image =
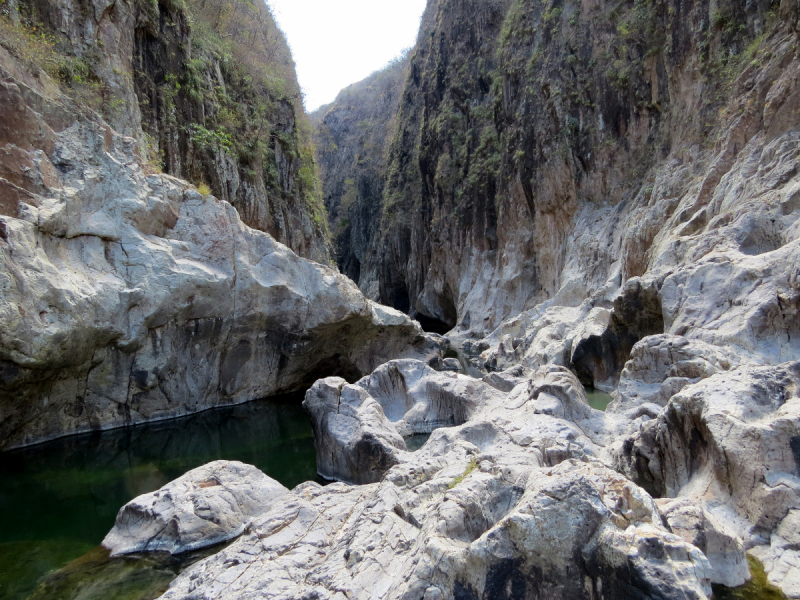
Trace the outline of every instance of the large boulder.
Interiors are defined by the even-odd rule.
[[[351,386],[342,378],[328,378],[317,381],[307,393],[303,405],[311,417],[315,436],[318,472],[324,477],[359,484],[379,481],[390,467],[407,459],[406,445],[403,438],[413,434],[430,433],[436,428],[459,425],[467,421],[484,404],[499,397],[495,390],[483,382],[455,373],[435,371],[419,360],[404,359],[388,362]]]
[[[304,388],[321,375],[339,374],[356,380],[387,360],[401,356],[424,356],[435,349],[417,324],[401,313],[366,300],[354,283],[330,267],[301,258],[266,234],[246,227],[230,203],[202,195],[186,182],[163,174],[146,174],[141,166],[136,140],[115,133],[94,113],[86,113],[48,86],[6,68],[15,61],[7,56],[0,67],[0,112],[13,109],[0,143],[10,143],[26,157],[25,177],[11,181],[0,178],[0,448],[20,446],[67,434],[162,419]]]
[[[190,471],[154,492],[137,497],[121,508],[112,529],[101,544],[110,551],[112,556],[141,552],[165,552],[176,554],[194,550],[229,540],[241,534],[253,518],[266,511],[289,490],[253,466],[234,461],[215,461]]]
[[[303,405],[311,417],[314,434],[318,473],[325,478],[360,484],[379,481],[388,469],[399,462],[401,454],[407,449],[403,438],[387,418],[379,404],[362,388],[348,384],[344,379],[332,377],[317,381],[307,393]]]

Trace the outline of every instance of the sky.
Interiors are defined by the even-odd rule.
[[[367,77],[371,73],[381,68],[415,42],[426,0],[266,0],[287,38],[293,54],[300,84],[305,96],[306,112],[312,112],[322,105],[332,102],[340,90]]]

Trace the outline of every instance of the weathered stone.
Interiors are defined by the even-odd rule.
[[[198,193],[185,182],[166,175],[145,175],[140,166],[135,139],[116,134],[95,115],[84,115],[66,98],[34,81],[28,85],[0,66],[6,80],[4,104],[24,107],[28,125],[17,133],[18,146],[42,147],[38,131],[53,131],[49,160],[58,167],[58,187],[38,190],[48,195],[23,194],[14,215],[0,216],[0,361],[0,447],[16,447],[71,433],[173,417],[220,405],[237,403],[306,387],[320,375],[339,374],[356,380],[387,360],[401,356],[425,357],[438,349],[406,315],[368,301],[350,280],[326,266],[302,259],[268,235],[246,227],[230,204]]]
[[[787,514],[771,537],[769,546],[758,546],[749,551],[763,563],[768,575],[768,582],[779,587],[791,598],[800,598],[800,510],[794,509]]]
[[[216,461],[190,471],[156,491],[135,498],[120,509],[114,526],[102,543],[113,555],[158,551],[177,554],[216,544],[237,537],[253,519],[270,508],[279,498],[288,492],[286,488],[254,467],[235,461]]]
[[[708,559],[711,566],[711,581],[730,587],[737,587],[745,583],[750,577],[750,573],[742,541],[736,533],[727,530],[720,522],[689,498],[683,497],[675,499],[660,499],[655,501],[659,510],[666,520],[672,532],[702,551]]]
[[[663,332],[664,325],[659,296],[659,281],[652,279],[643,281],[639,278],[632,278],[626,282],[614,300],[612,311],[597,307],[591,310],[581,322],[573,337],[569,363],[584,385],[607,391],[613,390],[617,385],[623,366],[628,359],[632,348],[641,338]]]
[[[800,427],[800,362],[774,367],[743,367],[716,374],[686,387],[672,397],[663,411],[616,447],[618,468],[656,496],[690,497],[726,529],[741,538],[745,546],[763,560],[769,576],[790,597],[800,596],[797,577],[793,575],[791,543],[783,542],[793,518],[781,525],[800,505],[800,482],[798,478]]]
[[[658,414],[672,396],[688,385],[738,366],[739,359],[734,353],[698,340],[691,340],[682,336],[662,334],[646,337],[633,347],[630,359],[625,365],[616,392],[616,400],[607,408],[608,412],[624,412],[633,419],[650,403],[650,413]]]
[[[462,375],[436,372],[419,360],[397,360],[386,363],[352,386],[339,378],[329,378],[317,381],[307,393],[303,405],[310,415],[314,429],[318,471],[323,477],[354,483],[369,483],[379,481],[390,467],[407,459],[404,437],[417,433],[429,433],[437,428],[459,425],[465,422],[490,399],[498,397],[494,389],[478,381]]]
[[[463,368],[460,363],[458,359],[454,358],[447,358],[443,360],[443,366],[444,370],[458,373],[463,371]]]
[[[418,460],[392,468],[383,483],[360,486],[303,484],[282,499],[253,525],[250,533],[180,576],[162,598],[169,600],[191,596],[198,598],[294,598],[309,597],[370,599],[492,597],[525,597],[546,590],[550,598],[595,598],[601,590],[610,597],[708,598],[710,567],[700,551],[664,529],[652,499],[644,491],[599,463],[570,460],[554,468],[542,467],[539,452],[509,443],[508,437],[464,425],[459,443],[448,445],[444,453],[420,450]]]

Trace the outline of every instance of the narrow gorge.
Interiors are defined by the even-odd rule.
[[[66,477],[88,480],[86,502],[110,489],[116,519],[93,520],[95,533],[60,553],[23,518],[0,529],[0,598],[333,599],[463,600],[800,598],[800,6],[793,0],[427,0],[415,45],[373,75],[342,90],[334,102],[306,115],[289,45],[266,4],[224,0],[5,0],[0,6],[0,468],[7,490],[0,495],[6,514],[42,503],[27,519],[45,521],[67,495]],[[31,548],[39,563],[24,563],[21,548]]]

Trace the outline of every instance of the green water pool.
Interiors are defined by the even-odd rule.
[[[111,561],[98,546],[113,524],[118,508],[136,496],[156,489],[193,468],[217,459],[239,460],[254,465],[290,488],[304,481],[318,480],[311,424],[301,408],[302,393],[207,411],[193,416],[153,424],[65,438],[29,448],[0,453],[0,600],[23,600],[29,598],[67,599],[140,600],[157,596],[177,573],[198,556],[115,559]]]
[[[587,388],[586,391],[588,403],[590,407],[598,410],[605,411],[607,407],[614,398],[609,394],[595,389]]]

